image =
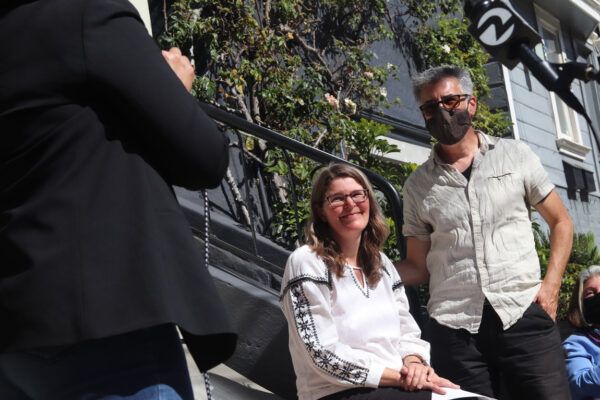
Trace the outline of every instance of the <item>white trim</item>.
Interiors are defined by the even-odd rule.
[[[576,143],[582,142],[580,127],[577,114],[569,107],[553,92],[549,92],[552,107],[554,115],[556,134],[556,138],[563,138],[567,139]],[[566,118],[568,118],[569,127],[572,131],[572,136],[563,132],[560,124],[560,120],[558,114],[558,107],[562,107],[566,112]]]
[[[542,38],[542,47],[544,54],[542,58],[546,58],[546,49],[543,43],[543,30],[544,28],[553,33],[557,42],[560,52],[557,56],[560,58],[559,62],[561,62],[565,59],[565,55],[563,51],[563,43],[560,26],[560,21],[536,4],[534,4],[535,13],[536,13],[537,28],[538,32]],[[548,91],[554,121],[556,138],[569,137],[563,133],[559,116],[558,106],[560,106],[557,101],[555,94],[552,91]]]
[[[518,123],[516,115],[513,95],[512,90],[512,86],[509,69],[506,66],[502,65],[502,71],[505,88],[508,100],[509,113],[511,120],[513,123],[513,135],[516,140],[520,140],[520,136],[518,127]]]
[[[150,36],[152,36],[152,31],[150,15],[149,11],[148,0],[129,0],[132,5],[137,9],[144,24]]]
[[[400,152],[389,153],[383,156],[386,161],[407,163],[408,162],[415,163],[419,165],[425,162],[429,158],[431,151],[431,147],[420,146],[385,136],[382,138],[391,144],[395,144],[399,148]]]
[[[561,153],[583,160],[590,149],[582,145],[582,137],[580,128],[578,118],[574,110],[569,107],[553,92],[548,91],[555,125],[556,143],[558,148]],[[564,48],[566,43],[563,36],[559,20],[535,3],[534,8],[536,15],[538,33],[543,37],[543,29],[550,31],[555,36],[556,44],[559,48],[558,58],[558,62],[566,62],[567,60]],[[567,121],[565,121],[568,126],[568,133],[564,133],[560,120],[559,112],[559,106]]]
[[[579,160],[584,161],[587,154],[591,149],[591,148],[581,144],[576,143],[569,139],[564,137],[556,139],[556,143],[560,153],[564,154]]]

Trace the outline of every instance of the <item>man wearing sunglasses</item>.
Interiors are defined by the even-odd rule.
[[[474,129],[471,122],[476,113],[477,102],[469,72],[456,66],[443,66],[424,71],[413,78],[413,88],[428,130],[438,143],[433,147],[430,158],[411,175],[404,186],[404,234],[407,238],[407,257],[397,265],[405,285],[429,283],[430,299],[428,303],[433,366],[440,373],[467,390],[495,397],[517,399],[570,399],[558,331],[554,322],[560,285],[571,247],[573,228],[570,218],[538,158],[523,142],[492,137]],[[546,277],[541,281],[539,261],[535,249],[530,217],[531,205],[544,219],[551,230],[551,253]]]

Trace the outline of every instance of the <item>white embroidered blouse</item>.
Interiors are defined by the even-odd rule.
[[[399,370],[402,366],[402,359],[411,354],[416,354],[429,363],[429,343],[420,339],[420,331],[409,311],[409,306],[402,282],[391,261],[381,252],[383,277],[375,287],[362,286],[348,265],[343,277],[339,278],[329,272],[323,261],[307,246],[303,246],[292,253],[288,259],[282,283],[281,306],[288,323],[290,351],[297,379],[298,396],[300,400],[318,399],[327,395],[355,387],[377,387],[385,367]]]

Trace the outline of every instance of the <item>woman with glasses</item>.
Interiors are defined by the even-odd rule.
[[[282,282],[281,305],[288,322],[290,351],[297,379],[298,396],[300,400],[327,399],[431,399],[431,390],[444,394],[442,387],[458,387],[447,380],[437,376],[429,365],[429,344],[420,339],[420,330],[409,312],[409,306],[401,280],[390,260],[380,251],[389,231],[368,180],[357,168],[344,164],[331,164],[320,171],[315,179],[311,199],[311,210],[306,229],[307,244],[294,251],[289,257]]]

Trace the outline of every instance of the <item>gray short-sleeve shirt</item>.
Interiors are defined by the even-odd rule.
[[[432,242],[426,261],[430,276],[428,312],[441,324],[457,329],[462,328],[474,333],[478,331],[485,297],[501,318],[505,330],[516,322],[535,298],[541,283],[540,268],[531,227],[530,207],[542,201],[554,188],[538,158],[525,143],[508,139],[494,138],[479,132],[480,147],[473,161],[471,175],[468,181],[456,168],[441,161],[434,147],[429,159],[412,173],[404,187],[404,235]]]

